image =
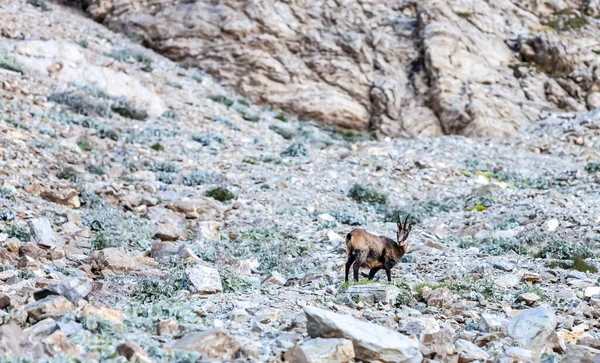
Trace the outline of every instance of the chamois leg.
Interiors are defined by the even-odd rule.
[[[395,265],[389,261],[386,261],[385,265],[385,269],[388,281],[389,282],[391,282],[391,268]]]
[[[354,252],[356,256],[356,260],[353,267],[354,277],[355,282],[358,282],[359,278],[359,270],[362,265],[366,262],[368,254],[368,250],[354,250]]]
[[[348,279],[351,265],[355,262],[356,256],[354,251],[352,251],[352,252],[348,254],[348,258],[345,267],[345,282],[348,282]]]
[[[382,268],[380,267],[375,267],[377,268],[372,268],[369,273],[368,278],[368,280],[372,280],[377,272]]]

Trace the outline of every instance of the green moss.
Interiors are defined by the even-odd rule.
[[[71,167],[63,167],[59,173],[58,172],[57,177],[60,179],[67,180],[73,183],[77,182],[77,177],[78,173]]]
[[[383,205],[387,204],[387,197],[383,194],[370,187],[358,184],[354,184],[347,195],[354,200],[359,203],[365,203],[373,205]]]
[[[234,101],[223,95],[210,95],[206,97],[213,101],[224,105],[228,107],[232,106],[234,102]]]
[[[87,139],[81,139],[77,141],[77,144],[80,149],[88,152],[93,150],[93,146],[91,142]]]
[[[283,122],[288,122],[288,120],[284,114],[283,113],[279,113],[279,114],[274,117],[274,118]]]
[[[236,196],[229,190],[225,188],[220,187],[216,187],[204,193],[204,195],[210,197],[219,201],[224,202],[234,199],[236,199]]]
[[[152,145],[151,144],[151,149],[155,150],[156,151],[165,151],[165,149],[161,143],[157,142]]]

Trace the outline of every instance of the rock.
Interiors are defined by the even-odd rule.
[[[198,265],[194,267],[186,269],[185,273],[186,279],[190,286],[190,291],[201,295],[218,293],[222,292],[222,286],[219,273],[217,269],[209,266]]]
[[[569,345],[565,352],[565,356],[562,356],[564,362],[589,362],[596,363],[600,354],[600,350],[584,346],[574,345]]]
[[[0,281],[1,281],[5,282],[17,274],[15,270],[6,270],[1,272],[0,273]]]
[[[336,218],[332,216],[329,214],[324,213],[322,214],[317,215],[317,222],[320,224],[327,222],[335,223],[337,222]]]
[[[600,295],[600,286],[590,286],[592,287],[587,287],[584,292],[584,296],[586,299],[590,299],[592,296],[596,295]]]
[[[515,266],[512,264],[506,261],[502,260],[497,260],[492,263],[492,266],[497,269],[504,271],[509,272],[513,270]]]
[[[55,240],[54,232],[51,225],[50,221],[46,218],[36,218],[28,221],[28,226],[30,231],[31,239],[40,246],[47,249],[54,248],[56,247]]]
[[[335,232],[333,231],[329,231],[327,234],[327,238],[330,243],[334,243],[338,244],[344,242],[344,238]]]
[[[356,285],[348,286],[347,293],[352,299],[363,299],[367,302],[372,304],[379,303],[394,305],[396,304],[396,299],[401,290],[397,287],[392,285],[388,285],[373,283],[374,284]]]
[[[462,339],[458,339],[455,343],[456,350],[459,355],[459,363],[466,363],[470,362],[479,361],[483,362],[488,360],[490,358],[487,352],[486,352],[474,344],[468,341]]]
[[[291,348],[285,353],[284,358],[286,362],[297,363],[324,363],[329,362],[336,363],[342,363],[349,362],[354,359],[355,356],[352,341],[345,339],[326,339],[316,338],[304,342]]]
[[[94,315],[102,319],[110,322],[116,325],[122,325],[125,318],[125,314],[120,309],[112,308],[107,306],[91,305],[86,305],[82,311],[83,315],[88,316]]]
[[[511,274],[505,274],[494,279],[494,282],[496,286],[507,288],[516,286],[520,283],[520,279],[516,276]]]
[[[196,197],[193,199],[185,198],[172,203],[167,204],[166,207],[174,211],[184,214],[186,218],[191,219],[213,220],[220,216],[223,210],[223,208],[219,202],[211,198],[205,197]]]
[[[477,325],[477,330],[484,332],[495,332],[505,330],[508,324],[508,320],[501,316],[487,313],[482,313],[481,318]]]
[[[117,346],[117,354],[125,358],[129,361],[132,361],[141,363],[152,362],[152,361],[148,356],[142,349],[140,346],[133,342],[128,341]]]
[[[34,293],[34,299],[39,300],[51,295],[61,295],[65,297],[74,304],[78,304],[80,300],[87,298],[92,290],[92,284],[94,282],[90,279],[85,277],[74,277],[72,278],[68,278],[45,287],[41,290]]]
[[[171,336],[178,332],[180,328],[179,325],[176,320],[172,319],[161,321],[160,321],[157,326],[157,334],[160,335],[166,335]]]
[[[79,208],[81,205],[79,198],[79,192],[74,189],[62,189],[58,190],[54,189],[55,190],[47,190],[40,194],[42,198],[48,200],[57,204],[65,206],[71,208]]]
[[[180,256],[183,250],[186,248],[184,243],[168,242],[157,241],[153,241],[151,247],[151,256],[155,259],[159,260],[176,256]]]
[[[510,320],[508,326],[508,332],[510,337],[524,346],[529,345],[541,332],[542,334],[544,330],[553,332],[556,326],[556,319],[554,313],[546,306],[541,306],[533,309],[526,310]]]
[[[171,348],[198,352],[202,354],[203,359],[224,360],[229,360],[234,359],[237,353],[240,349],[240,344],[230,335],[224,329],[214,328],[199,332],[191,333],[179,339],[172,344]]]
[[[218,239],[220,235],[221,229],[221,223],[217,221],[202,221],[198,223],[198,231],[200,236],[214,240]]]
[[[551,220],[547,220],[544,224],[544,228],[549,232],[555,232],[559,225],[559,221],[556,219],[549,219]]]
[[[451,291],[447,288],[437,288],[432,291],[427,300],[427,305],[440,308],[450,306],[454,301],[454,296]]]
[[[426,334],[434,334],[440,331],[440,327],[436,319],[430,316],[420,316],[418,317],[408,317],[399,330],[399,331],[409,335],[415,335],[420,336]]]
[[[421,351],[425,357],[435,358],[440,361],[447,362],[456,362],[458,358],[455,352],[453,333],[448,328],[432,334],[424,334],[421,339]]]
[[[156,265],[156,260],[146,257],[129,255],[123,248],[115,247],[111,247],[96,251],[95,251],[90,255],[90,260],[96,263],[99,268],[103,270],[106,269],[115,272],[124,272],[140,270]]]
[[[73,357],[81,356],[84,351],[81,347],[70,343],[65,333],[60,330],[56,330],[55,332],[43,339],[43,343],[45,347],[46,352],[51,356],[56,356],[62,354]]]
[[[163,223],[158,225],[157,230],[152,238],[157,238],[163,241],[175,241],[181,238],[181,232],[178,226],[174,224],[169,224]]]
[[[48,318],[56,318],[66,313],[75,309],[75,306],[68,300],[62,296],[53,295],[37,301],[26,306],[25,307],[29,320],[35,322]]]
[[[10,306],[11,302],[11,300],[9,296],[4,294],[0,294],[0,310],[3,310]]]
[[[397,362],[420,362],[422,358],[418,342],[403,335],[378,325],[363,322],[349,316],[340,315],[335,313],[314,307],[306,306],[304,310],[307,320],[307,332],[313,338],[343,338],[352,340],[356,359],[366,361]]]
[[[271,285],[284,286],[287,281],[287,279],[280,274],[280,273],[276,271],[272,271],[262,282],[262,284]]]
[[[533,305],[541,299],[537,294],[533,293],[524,293],[519,296],[519,300],[523,301],[529,306]]]

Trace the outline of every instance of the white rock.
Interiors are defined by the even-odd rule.
[[[556,324],[556,319],[554,314],[550,308],[546,306],[541,306],[536,308],[527,310],[524,311],[512,319],[510,321],[508,325],[508,333],[514,340],[525,346],[531,342],[541,330],[547,330],[554,331]]]
[[[337,233],[333,231],[329,231],[327,234],[328,240],[329,242],[334,243],[342,243],[344,240],[344,238]]]
[[[359,285],[353,285],[348,288],[347,292],[350,297],[354,299],[360,299],[372,304],[377,303],[381,303],[393,305],[396,303],[396,299],[401,290],[397,286],[374,283],[373,284]]]
[[[219,235],[220,235],[221,223],[217,221],[202,221],[198,223],[198,231],[200,235],[206,238],[213,239],[213,240],[218,239]]]
[[[219,273],[217,269],[212,267],[201,265],[194,266],[196,267],[186,269],[185,273],[187,281],[190,285],[190,289],[192,293],[203,294],[210,294],[219,293],[223,290]]]
[[[584,292],[584,296],[587,300],[588,299],[595,295],[600,295],[600,286],[589,286],[591,287],[587,287]]]
[[[36,218],[28,221],[28,226],[30,230],[31,238],[32,240],[42,247],[47,248],[52,248],[56,247],[55,240],[55,236],[50,221],[46,218]]]
[[[544,227],[547,231],[552,232],[556,231],[559,225],[559,221],[556,219],[549,219],[551,220],[547,220],[544,224]]]
[[[280,274],[280,273],[276,271],[272,271],[269,276],[262,281],[263,284],[284,286],[287,281],[287,279]]]
[[[476,345],[466,340],[458,339],[455,343],[456,350],[459,354],[459,362],[468,362],[479,361],[483,362],[488,361],[489,357],[488,353],[483,350]]]
[[[500,287],[513,287],[518,285],[521,279],[517,276],[512,274],[506,274],[498,277],[494,280],[495,285],[499,286]]]
[[[289,349],[285,354],[285,361],[292,363],[343,363],[352,361],[355,356],[353,345],[351,340],[345,339],[326,339],[316,338],[304,342]]]
[[[336,218],[330,215],[331,214],[322,213],[324,214],[319,214],[317,217],[317,221],[320,225],[321,224],[325,222],[337,222]]]

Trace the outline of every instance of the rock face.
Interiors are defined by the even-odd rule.
[[[304,310],[307,320],[307,330],[309,335],[314,338],[344,338],[353,341],[355,354],[357,359],[365,361],[398,362],[420,362],[422,358],[417,341],[378,325],[366,323],[351,317],[338,314],[314,307],[306,306]]]
[[[172,59],[201,68],[257,103],[267,103],[303,118],[350,128],[379,130],[385,134],[414,137],[439,135],[443,133],[485,136],[507,136],[527,122],[537,119],[539,110],[563,109],[577,111],[595,108],[599,103],[597,78],[589,61],[598,57],[590,51],[569,52],[570,47],[580,49],[595,43],[596,36],[582,23],[576,27],[569,26],[570,9],[586,8],[591,15],[599,8],[574,1],[555,1],[548,7],[532,1],[525,5],[516,0],[499,3],[482,0],[444,2],[436,0],[366,4],[357,0],[344,2],[266,1],[239,2],[235,1],[147,2],[105,0],[87,1],[87,10],[93,18],[113,28],[139,37],[150,47]],[[555,33],[580,32],[577,37],[560,37]]]

